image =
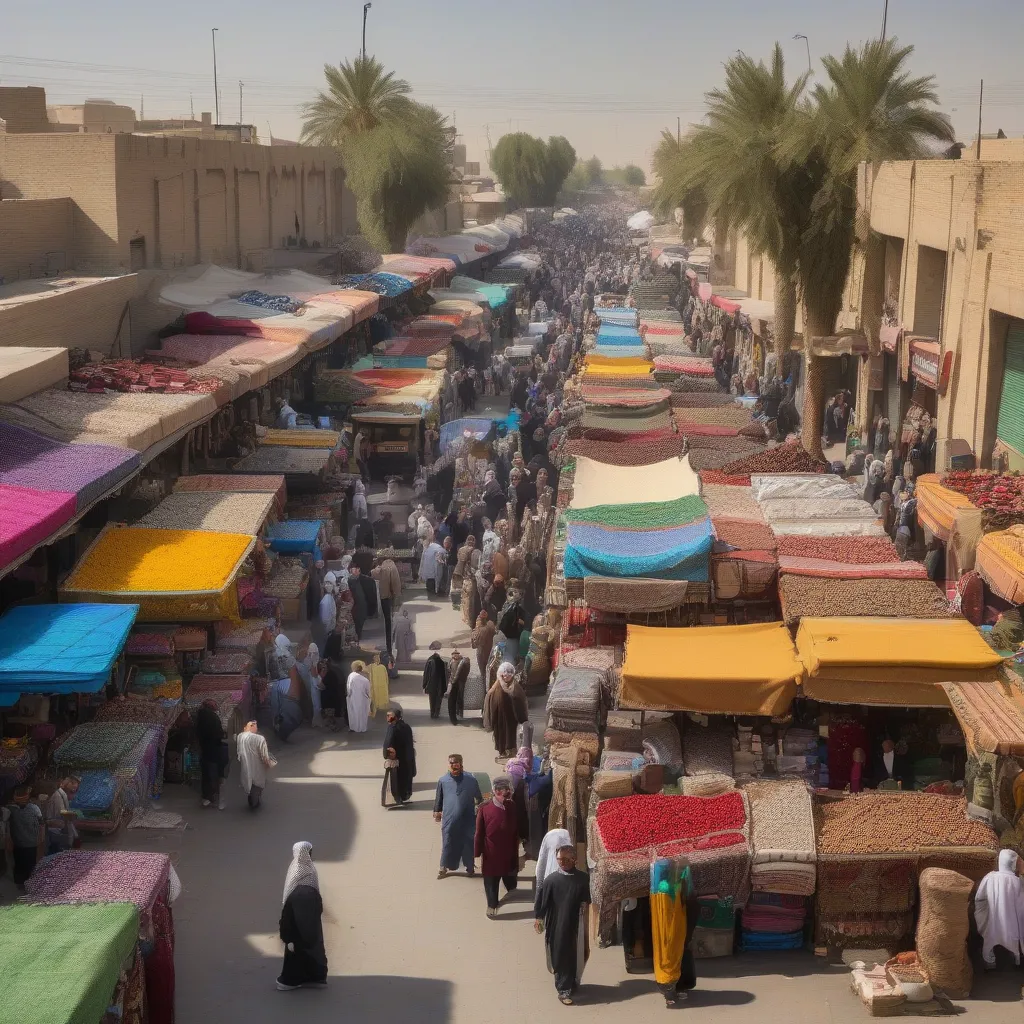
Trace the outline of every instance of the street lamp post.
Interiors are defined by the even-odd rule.
[[[807,51],[808,73],[812,75],[812,65],[808,38],[805,34],[798,33],[793,36],[795,41],[801,39],[805,41]]]
[[[219,109],[219,95],[217,81],[216,33],[219,29],[214,27],[211,31],[213,51],[213,75],[215,99],[215,124],[220,124]]]
[[[362,57],[365,61],[366,55],[366,29],[367,15],[372,6],[372,2],[368,2],[363,4],[362,44]]]
[[[881,32],[881,41],[885,41],[886,37],[887,25],[888,0],[884,0],[882,29]]]

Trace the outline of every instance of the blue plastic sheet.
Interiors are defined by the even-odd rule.
[[[284,553],[318,552],[318,539],[323,526],[320,520],[288,520],[269,525],[267,534],[272,550]]]

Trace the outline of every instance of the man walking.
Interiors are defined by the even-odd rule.
[[[397,567],[391,558],[380,558],[371,573],[372,577],[378,583],[381,609],[384,620],[387,658],[390,663],[392,656],[392,616],[394,611],[401,599],[402,591],[402,581]]]
[[[586,909],[590,901],[590,888],[588,875],[576,868],[576,851],[572,845],[563,845],[556,851],[557,869],[548,873],[538,887],[535,903],[535,931],[545,934],[549,969],[553,975],[559,1000],[564,1004],[571,1005],[589,952],[586,927]]]
[[[487,916],[492,919],[497,917],[499,905],[499,882],[503,883],[507,892],[515,891],[518,881],[518,851],[519,843],[517,813],[512,797],[512,782],[507,776],[501,776],[494,780],[492,800],[478,808],[474,841],[474,854],[481,858],[481,868],[487,905]]]
[[[433,810],[434,820],[442,825],[442,848],[438,879],[443,879],[450,871],[457,870],[461,861],[468,877],[475,875],[474,862],[474,836],[477,806],[484,800],[476,777],[464,773],[463,759],[461,754],[450,754],[448,760],[449,772],[438,781]]]
[[[259,734],[257,722],[253,720],[246,723],[242,731],[236,738],[236,753],[240,766],[240,780],[242,788],[246,795],[249,808],[255,811],[260,805],[262,793],[266,783],[266,769],[273,767],[278,763],[270,754],[265,737]]]
[[[464,712],[464,694],[470,668],[470,663],[468,659],[463,657],[457,649],[453,649],[447,672],[448,694],[448,712],[451,724],[458,725],[459,718]]]

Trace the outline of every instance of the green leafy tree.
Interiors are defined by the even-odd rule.
[[[798,274],[806,312],[804,340],[833,334],[842,305],[855,234],[857,167],[862,162],[917,159],[930,155],[938,143],[948,144],[955,138],[949,117],[938,111],[934,76],[912,77],[905,68],[913,49],[890,39],[870,41],[857,49],[847,47],[841,57],[826,56],[823,61],[828,81],[816,86],[810,100],[792,124],[785,155],[807,169],[815,187],[807,199],[807,210],[798,252]],[[806,364],[802,441],[811,454],[820,454],[825,382],[822,360],[813,356],[811,344],[805,344]]]
[[[585,168],[589,185],[596,185],[602,183],[603,179],[603,168],[602,163],[598,157],[595,155],[585,162]]]
[[[564,137],[552,137],[547,142],[526,133],[510,133],[499,139],[491,154],[490,165],[495,175],[514,204],[521,206],[552,206],[576,161],[575,150]]]
[[[628,164],[623,170],[624,183],[629,187],[634,188],[644,187],[646,184],[646,176],[643,170],[639,166],[632,164]]]
[[[303,109],[302,142],[338,148],[345,164],[347,183],[356,197],[358,219],[363,234],[380,251],[403,251],[409,228],[424,212],[447,201],[449,184],[448,127],[445,119],[432,107],[413,101],[409,84],[388,71],[373,57],[360,57],[336,67],[324,66],[327,88]]]

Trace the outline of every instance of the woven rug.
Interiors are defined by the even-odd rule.
[[[662,612],[687,604],[687,591],[690,584],[686,581],[667,581],[648,579],[618,579],[596,576],[587,576],[583,582],[583,598],[590,607],[604,611],[625,614],[637,612]]]
[[[811,558],[844,563],[874,564],[884,562],[899,562],[899,556],[893,543],[887,536],[875,537],[801,537],[784,535],[777,538],[779,557]]]
[[[718,485],[704,483],[701,490],[702,496],[713,519],[721,517],[748,520],[759,523],[764,523],[764,519],[750,488]]]
[[[914,562],[846,563],[823,559],[788,556],[779,556],[779,567],[781,572],[793,575],[840,579],[909,579],[928,580],[927,571],[922,563]]]
[[[753,849],[753,862],[757,864],[790,861],[814,863],[816,856],[814,818],[810,793],[804,783],[793,781],[764,781],[753,781],[744,787],[750,805],[751,823],[751,842]]]
[[[680,458],[684,445],[684,439],[679,435],[649,438],[633,438],[628,435],[619,435],[624,439],[618,442],[608,441],[592,441],[585,438],[572,440],[566,443],[565,450],[566,454],[576,457],[583,456],[609,465],[628,466],[647,466],[672,458]]]

